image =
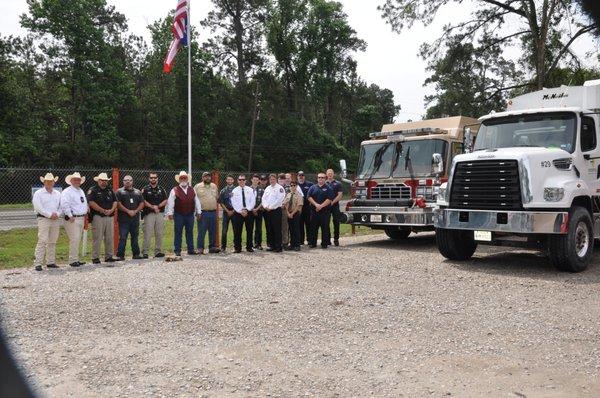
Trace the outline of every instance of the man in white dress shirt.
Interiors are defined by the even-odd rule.
[[[88,211],[88,205],[86,195],[84,191],[79,187],[85,182],[85,177],[82,177],[78,171],[65,177],[65,182],[70,186],[64,190],[61,195],[61,207],[66,221],[64,225],[69,241],[69,265],[73,267],[78,267],[84,264],[79,258],[79,248],[83,231],[85,218]]]
[[[45,256],[47,268],[58,268],[55,262],[56,243],[59,235],[61,209],[60,207],[61,195],[59,191],[54,189],[55,182],[59,179],[51,173],[47,173],[44,177],[40,177],[41,182],[44,184],[44,188],[38,190],[34,193],[32,201],[34,210],[37,214],[38,234],[38,239],[35,251],[35,258],[34,265],[36,271],[41,271]]]
[[[231,203],[234,210],[233,220],[232,221],[234,233],[234,249],[235,253],[240,253],[242,244],[242,230],[245,225],[246,231],[246,248],[247,252],[254,252],[252,243],[253,231],[253,227],[254,223],[252,210],[254,209],[256,199],[254,191],[251,187],[245,185],[246,183],[246,177],[243,175],[239,175],[238,180],[238,187],[234,188],[232,192]]]
[[[269,177],[270,186],[266,187],[262,199],[262,206],[266,213],[267,227],[267,240],[268,246],[267,251],[282,252],[282,234],[281,229],[282,211],[281,207],[286,195],[285,190],[282,186],[277,183],[277,176],[272,173]]]

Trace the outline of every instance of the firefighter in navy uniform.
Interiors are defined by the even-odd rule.
[[[114,217],[117,206],[117,199],[115,194],[112,189],[107,183],[111,180],[106,173],[101,173],[93,179],[98,183],[87,191],[87,198],[90,209],[90,220],[92,228],[93,241],[92,260],[92,264],[100,264],[100,250],[102,242],[104,242],[105,262],[115,262],[113,255]]]
[[[313,184],[312,182],[306,180],[305,175],[303,171],[299,171],[297,175],[298,177],[298,186],[302,191],[303,195],[303,203],[300,221],[300,244],[304,246],[305,239],[306,237],[306,241],[310,241],[310,217],[311,209],[310,205],[308,201],[308,191]]]
[[[324,173],[318,173],[318,183],[312,186],[308,192],[308,200],[311,206],[311,232],[309,244],[310,248],[315,248],[317,244],[318,230],[320,227],[321,231],[321,247],[325,249],[331,244],[330,237],[330,217],[331,213],[330,206],[334,197],[333,190],[326,183],[326,177]]]
[[[341,217],[340,207],[339,202],[343,196],[343,191],[341,183],[334,179],[334,173],[333,169],[328,169],[326,173],[327,181],[327,185],[332,189],[334,197],[332,201],[330,209],[334,228],[334,245],[339,246],[340,227]]]

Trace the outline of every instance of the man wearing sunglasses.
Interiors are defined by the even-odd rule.
[[[255,206],[255,195],[253,189],[246,185],[246,179],[244,175],[239,175],[238,180],[238,187],[234,188],[232,194],[231,203],[234,210],[233,219],[232,221],[234,233],[234,253],[241,253],[242,243],[242,230],[244,226],[246,230],[246,248],[247,252],[254,252],[252,241],[253,235],[253,226],[254,222],[252,209],[253,210]]]
[[[158,174],[152,171],[149,175],[149,184],[142,189],[142,194],[144,198],[144,209],[142,213],[142,217],[144,221],[144,240],[142,253],[144,258],[148,258],[151,241],[154,236],[155,242],[154,257],[159,258],[165,257],[162,247],[162,242],[164,231],[164,227],[165,219],[164,214],[168,197],[165,189],[158,184]]]

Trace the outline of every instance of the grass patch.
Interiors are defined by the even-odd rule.
[[[6,204],[0,204],[0,211],[7,210],[33,210],[33,206],[31,202],[27,202],[29,203]]]
[[[0,269],[6,269],[32,266],[34,259],[34,251],[37,240],[37,228],[28,228],[26,229],[15,229],[8,231],[0,231]],[[67,264],[68,260],[68,239],[63,227],[61,227],[56,252],[57,257],[56,260],[58,264]],[[163,239],[163,249],[168,253],[172,253],[173,249],[173,221],[166,221]],[[92,232],[88,230],[87,249],[87,254],[81,261],[91,262],[92,238]],[[374,231],[366,227],[356,227],[356,235],[362,235],[381,232],[379,231]],[[346,224],[342,224],[340,231],[341,236],[351,236],[351,226]],[[228,249],[233,249],[233,232],[230,226],[228,233]],[[141,250],[143,243],[143,231],[140,226],[140,230],[139,245]],[[131,256],[130,242],[128,241],[126,252],[126,256]],[[263,226],[263,242],[266,241],[266,233]],[[195,240],[197,235],[197,224],[196,222],[194,233]],[[185,252],[185,237],[184,235],[182,252]],[[101,250],[101,260],[103,256],[103,250]],[[245,240],[245,231],[242,236]],[[150,253],[153,254],[153,246]]]

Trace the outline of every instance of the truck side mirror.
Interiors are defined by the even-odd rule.
[[[347,168],[346,161],[343,159],[342,158],[339,162],[340,166],[340,174],[342,178],[346,178],[347,176]]]
[[[436,168],[435,172],[439,174],[443,173],[444,168],[444,164],[442,156],[440,153],[435,153],[432,155],[433,163],[435,166],[436,164]]]
[[[464,130],[464,149],[465,153],[470,153],[472,150],[473,142],[473,138],[472,131],[470,127],[466,127]]]

